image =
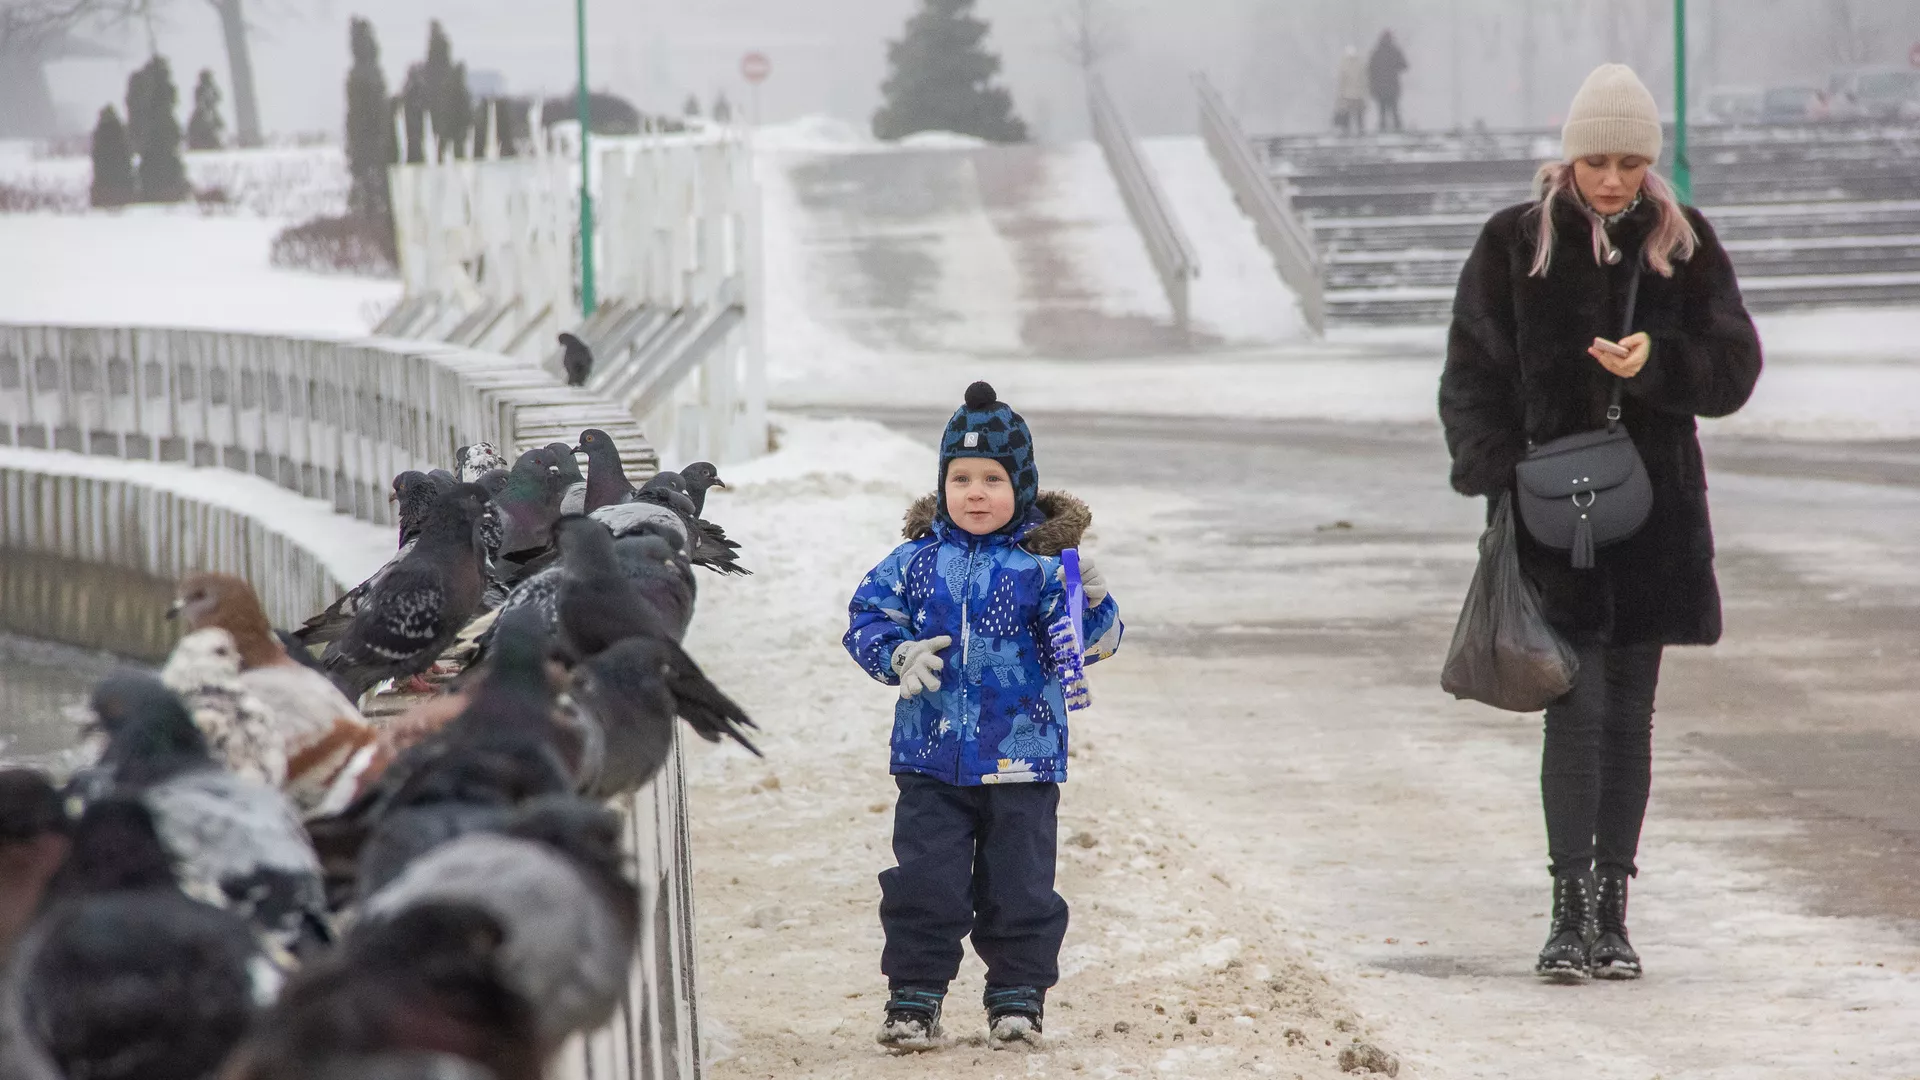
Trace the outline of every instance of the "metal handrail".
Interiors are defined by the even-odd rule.
[[[1199,262],[1150,166],[1141,154],[1132,131],[1098,76],[1089,76],[1088,94],[1093,133],[1102,149],[1130,215],[1141,234],[1174,313],[1175,323],[1183,330],[1189,326],[1189,282],[1200,275]]]
[[[1284,181],[1271,177],[1255,156],[1248,136],[1204,73],[1195,73],[1194,82],[1199,98],[1200,121],[1203,138],[1243,211],[1253,218],[1259,239],[1273,257],[1281,278],[1296,293],[1307,325],[1316,335],[1325,333],[1324,281],[1321,258],[1309,230],[1293,209],[1291,193]]]

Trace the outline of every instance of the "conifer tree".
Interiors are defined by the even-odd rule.
[[[91,204],[96,207],[121,207],[137,201],[138,195],[131,149],[126,130],[115,108],[109,104],[101,110],[92,138],[91,150],[93,169]]]
[[[698,96],[690,93],[683,105],[683,115],[692,118],[701,117],[703,111],[701,102]]]
[[[454,64],[449,40],[441,24],[435,20],[430,25],[427,59],[410,67],[403,91],[409,147],[408,161],[417,163],[425,160],[423,117],[431,116],[434,135],[444,154],[450,151],[457,157],[465,157],[473,126],[473,104],[467,85],[467,71],[464,63]]]
[[[220,110],[222,97],[211,69],[203,69],[195,88],[193,109],[189,119],[186,136],[188,149],[197,151],[216,150],[224,146],[224,121]]]
[[[717,123],[728,124],[733,120],[733,107],[725,92],[721,91],[717,94],[711,110],[711,116]]]
[[[387,231],[391,231],[391,212],[387,169],[397,158],[390,101],[379,57],[379,47],[372,23],[359,17],[351,21],[350,40],[353,61],[347,81],[346,153],[350,175],[349,210],[352,215],[384,224]]]
[[[922,9],[908,20],[902,38],[887,45],[891,72],[882,86],[884,103],[873,118],[874,135],[891,141],[919,131],[940,130],[966,134],[997,142],[1019,142],[1027,140],[1026,126],[1014,113],[1009,92],[994,82],[1001,66],[1000,59],[983,46],[989,24],[973,15],[974,0],[922,0]]]
[[[182,202],[192,194],[181,151],[182,133],[176,114],[178,95],[167,60],[156,55],[130,78],[127,95],[128,118],[127,125],[133,149],[138,158],[137,173],[140,201],[154,203]]]

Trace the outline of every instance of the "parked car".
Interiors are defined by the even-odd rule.
[[[1858,118],[1861,110],[1848,99],[1812,85],[1792,85],[1768,88],[1762,96],[1760,122],[1770,124],[1817,122]]]
[[[1894,119],[1920,117],[1920,70],[1908,68],[1878,68],[1837,73],[1831,77],[1828,88],[1830,95],[1847,100],[1863,116],[1876,119]]]
[[[1706,122],[1724,124],[1749,124],[1757,122],[1761,117],[1763,94],[1760,89],[1747,87],[1722,87],[1710,91],[1702,101],[1703,118]]]

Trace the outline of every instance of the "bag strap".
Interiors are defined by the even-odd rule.
[[[1642,262],[1637,252],[1632,261],[1620,339],[1631,336],[1637,303],[1637,296],[1641,280]],[[1614,376],[1606,414],[1608,431],[1615,431],[1621,418],[1625,379]]]

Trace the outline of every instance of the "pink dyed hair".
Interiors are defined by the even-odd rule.
[[[1640,196],[1654,204],[1657,219],[1643,247],[1647,265],[1662,277],[1672,277],[1675,262],[1690,260],[1698,247],[1698,237],[1669,182],[1649,168],[1645,175]],[[1551,162],[1542,166],[1536,175],[1533,186],[1537,204],[1531,212],[1537,219],[1536,252],[1528,276],[1544,277],[1550,265],[1556,237],[1549,208],[1556,199],[1567,198],[1580,206],[1591,222],[1593,257],[1602,264],[1609,245],[1602,220],[1587,207],[1576,187],[1572,162]]]

